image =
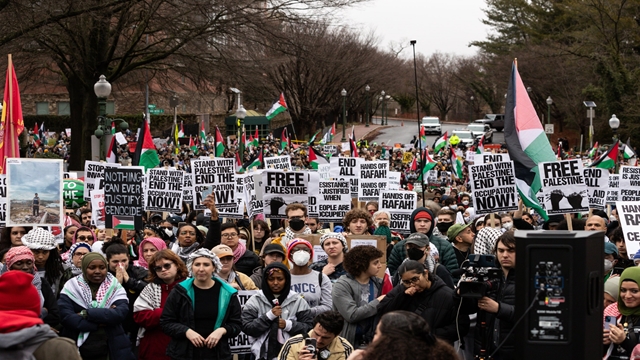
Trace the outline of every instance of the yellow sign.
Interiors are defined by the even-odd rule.
[[[410,152],[406,152],[403,155],[403,159],[402,161],[405,165],[413,160],[413,154]]]

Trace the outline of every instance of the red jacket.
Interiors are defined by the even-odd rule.
[[[167,298],[172,289],[183,279],[176,279],[172,284],[165,284],[161,279],[156,279],[155,283],[161,287],[161,307],[153,310],[144,310],[133,313],[133,317],[135,322],[146,329],[144,336],[140,341],[138,359],[141,360],[171,360],[166,354],[166,349],[172,339],[163,333],[160,327],[160,318]]]

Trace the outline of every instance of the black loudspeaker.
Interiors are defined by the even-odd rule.
[[[516,358],[520,360],[563,359],[597,360],[602,359],[603,313],[603,289],[604,233],[583,231],[516,231],[516,318],[519,319],[529,309],[516,329]]]

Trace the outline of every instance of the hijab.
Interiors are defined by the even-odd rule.
[[[144,245],[148,243],[152,244],[158,251],[162,250],[167,249],[166,243],[161,239],[157,237],[150,237],[143,240],[138,247],[140,255],[138,261],[138,265],[148,270],[148,264],[144,257],[143,250],[144,252]]]
[[[640,267],[629,267],[623,271],[620,277],[620,285],[619,290],[624,281],[632,281],[640,286]],[[640,306],[633,308],[627,308],[619,295],[617,300],[618,308],[621,314],[627,316],[636,316],[640,315]]]
[[[279,304],[282,305],[284,301],[288,296],[290,291],[291,283],[291,275],[288,268],[284,264],[277,262],[275,262],[270,264],[263,270],[262,283],[261,287],[264,295],[271,304],[275,298],[275,296],[269,286],[267,280],[269,275],[278,268],[282,272],[285,278],[285,284],[281,293],[279,294],[278,299]]]
[[[82,268],[82,272],[84,279],[88,281],[87,278],[87,269],[91,262],[95,260],[101,260],[105,265],[108,269],[108,263],[106,259],[101,254],[93,252],[90,252],[90,253],[84,256],[82,260],[81,266]]]

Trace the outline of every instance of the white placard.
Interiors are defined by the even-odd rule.
[[[619,201],[640,201],[640,167],[624,166],[620,166],[620,180]]]
[[[496,212],[503,212],[517,210],[518,206],[518,194],[515,181],[515,174],[514,165],[512,161],[506,162],[486,163],[479,165],[469,165],[469,181],[471,186],[474,203],[474,207],[478,215]]]
[[[308,172],[308,198],[309,198],[307,207],[308,217],[313,218],[318,218],[319,212],[318,208],[319,204],[319,188],[320,175],[316,172]]]
[[[417,195],[415,192],[403,191],[381,191],[378,203],[379,205],[379,209],[390,213],[391,217],[389,227],[392,231],[396,231],[405,234],[411,233],[410,232],[411,215],[417,204]]]
[[[104,229],[106,219],[104,207],[105,206],[104,197],[104,190],[95,190],[91,192],[91,208],[92,212],[91,223],[99,229]]]
[[[249,338],[245,333],[241,332],[238,336],[228,339],[228,341],[232,354],[251,354],[251,349],[252,343]],[[236,293],[239,301],[242,308],[251,297],[259,293],[259,290],[240,290]]]
[[[218,209],[229,208],[234,208],[237,206],[234,193],[235,185],[235,160],[230,158],[216,158],[212,159],[200,159],[191,161],[194,192],[194,208],[197,210],[203,210],[207,207],[202,204],[203,198],[203,191],[211,189],[216,198],[215,202]]]
[[[542,162],[538,164],[541,180],[545,203],[545,209],[549,215],[582,212],[589,212],[589,207],[588,190],[585,182],[582,162],[578,158],[569,160],[550,162]]]
[[[293,203],[300,203],[308,206],[308,184],[306,172],[294,171],[285,172],[281,171],[264,170],[262,174],[263,188],[263,198],[264,214],[266,218],[273,219],[286,219],[285,209],[287,205]]]
[[[268,157],[264,157],[264,168],[267,169],[280,170],[284,170],[288,171],[292,170],[291,163],[291,159],[289,155],[284,156]]]
[[[359,163],[364,162],[364,159],[360,158],[348,157],[332,157],[330,160],[330,177],[333,179],[347,179],[350,181],[351,189],[351,198],[358,198],[358,183],[359,179],[357,171],[357,167]]]
[[[380,191],[386,190],[388,181],[388,177],[389,161],[366,161],[358,164],[357,173],[359,179],[358,190],[358,201],[377,201],[380,196]]]
[[[182,199],[184,195],[183,190],[183,171],[179,170],[173,170],[159,168],[149,169],[146,175],[146,184],[144,196],[145,211],[180,212],[182,207]]]
[[[400,190],[401,186],[401,172],[389,171],[388,174],[388,179],[387,190]]]
[[[351,239],[350,249],[351,248],[352,249],[357,246],[372,246],[377,248],[377,240],[365,239]]]
[[[609,174],[608,188],[607,190],[606,201],[607,205],[612,205],[619,201],[620,189],[620,174]]]
[[[606,197],[609,186],[609,171],[605,169],[595,168],[584,168],[585,183],[586,183],[588,191],[589,203],[590,208],[599,209],[603,210],[606,206]]]
[[[502,162],[506,162],[511,161],[508,153],[493,153],[485,152],[481,154],[475,154],[474,160],[474,164],[476,165],[488,163]]]
[[[351,210],[351,199],[350,184],[348,180],[337,180],[333,181],[325,180],[319,180],[318,215],[318,219],[322,222],[341,222],[348,211]]]
[[[313,248],[314,255],[313,256],[313,260],[312,260],[314,263],[320,261],[327,260],[328,256],[322,247],[323,246],[318,245],[314,245]]]
[[[104,185],[104,169],[107,167],[119,167],[122,165],[118,163],[104,163],[92,161],[85,161],[84,174],[84,192],[83,196],[86,201],[90,201],[90,192],[93,190],[98,190],[103,189]]]
[[[635,254],[640,248],[640,202],[624,202],[620,201],[616,203],[616,208],[618,213],[621,226],[624,234],[624,238],[628,254]]]

